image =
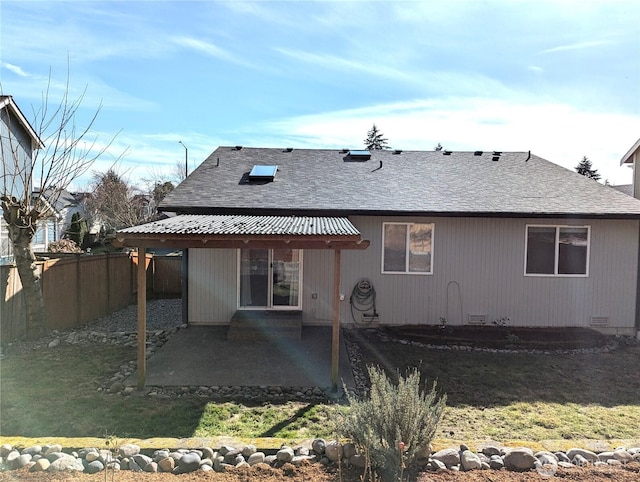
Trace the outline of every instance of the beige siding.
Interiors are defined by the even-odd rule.
[[[189,249],[189,258],[188,317],[191,324],[228,324],[236,309],[237,303],[237,251],[233,249]]]
[[[485,315],[488,323],[502,317],[509,317],[511,325],[532,326],[590,326],[592,316],[605,316],[609,318],[608,331],[633,333],[635,314],[635,299],[638,240],[638,221],[584,220],[573,222],[559,222],[551,220],[448,218],[392,218],[378,219],[355,217],[352,221],[372,243],[365,252],[347,252],[343,255],[342,290],[346,296],[341,312],[343,322],[351,322],[348,297],[359,278],[368,277],[374,284],[377,294],[377,305],[381,323],[395,324],[438,323],[439,317],[446,317],[450,324],[467,323],[469,314]],[[527,224],[574,224],[591,226],[590,274],[588,278],[524,277],[525,228]],[[434,275],[380,274],[382,221],[434,222]]]
[[[450,324],[468,323],[469,314],[486,316],[487,324],[502,317],[510,317],[510,325],[531,326],[590,326],[591,317],[609,317],[609,324],[602,331],[634,334],[638,243],[638,221],[606,220],[563,221],[528,219],[421,218],[382,218],[352,217],[352,221],[371,244],[366,251],[343,251],[340,290],[346,298],[341,303],[341,323],[352,323],[349,298],[356,283],[363,278],[371,279],[377,293],[377,308],[382,324],[435,324],[444,316]],[[529,277],[524,275],[525,229],[527,224],[568,224],[591,226],[590,273],[587,278]],[[231,250],[191,249],[190,253],[189,318],[192,323],[228,323],[237,305],[237,251]],[[381,238],[383,221],[434,222],[433,275],[381,274]],[[303,259],[303,303],[304,321],[308,324],[330,323],[332,317],[333,275],[333,251],[306,250]]]
[[[330,323],[333,315],[333,271],[334,255],[332,250],[305,250],[303,257],[303,311],[304,315],[303,319],[305,324],[325,324]],[[317,295],[314,299],[314,294]]]

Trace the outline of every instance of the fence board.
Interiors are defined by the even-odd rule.
[[[85,256],[71,255],[37,262],[42,274],[42,286],[47,318],[46,330],[61,329],[69,329],[86,323],[129,305],[135,301],[135,282],[132,258],[124,253]],[[0,269],[0,343],[4,345],[25,335],[26,327],[24,303],[22,288],[16,268],[11,265],[2,265]],[[147,272],[149,277],[148,287],[157,286],[159,291],[152,294],[159,297],[180,296],[181,290],[181,256],[158,257],[158,267],[154,258]]]

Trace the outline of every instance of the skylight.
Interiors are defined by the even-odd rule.
[[[278,167],[277,165],[254,165],[249,175],[249,180],[273,180],[276,174]]]
[[[345,156],[344,160],[353,161],[366,161],[370,159],[371,157],[371,153],[367,150],[349,150],[346,157]]]

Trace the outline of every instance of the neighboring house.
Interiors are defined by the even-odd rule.
[[[14,195],[19,198],[24,198],[25,194],[29,194],[31,190],[30,182],[30,172],[35,151],[44,147],[39,137],[18,107],[12,96],[0,95],[0,152],[1,156],[0,173],[0,194]],[[12,258],[11,244],[8,235],[7,226],[4,220],[0,215],[0,264],[10,262]]]
[[[640,139],[638,139],[622,158],[620,164],[622,165],[626,164],[631,166],[633,169],[633,176],[630,195],[640,200]]]
[[[51,189],[47,189],[42,195],[38,189],[32,192],[32,199],[36,199],[39,195],[46,206],[48,216],[41,221],[35,234],[32,243],[33,250],[37,252],[44,252],[48,250],[49,243],[62,239],[67,231],[71,223],[72,217],[76,212],[84,215],[83,203],[79,202],[75,195],[65,190],[59,191]]]
[[[609,186],[616,190],[625,194],[633,197],[633,184],[627,184],[623,185],[613,185]]]
[[[640,201],[527,152],[369,151],[219,147],[160,204],[160,210],[180,215],[118,232],[116,241],[125,246],[185,248],[187,322],[200,325],[227,324],[238,310],[294,310],[302,312],[303,323],[314,324],[438,324],[443,317],[450,324],[486,324],[508,317],[508,325],[539,327],[591,327],[609,333],[632,335],[637,331],[636,313],[640,216]],[[356,311],[351,298],[373,293],[360,280],[367,279],[375,290],[375,310]]]

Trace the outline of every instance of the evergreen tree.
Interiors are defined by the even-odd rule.
[[[83,247],[85,237],[88,232],[87,221],[81,217],[80,213],[77,212],[72,215],[71,222],[66,234],[67,238],[75,242],[78,247]]]
[[[593,179],[597,181],[601,179],[601,177],[597,170],[592,168],[592,162],[584,155],[583,158],[575,168],[576,172],[586,177]]]
[[[387,144],[388,139],[383,137],[383,135],[379,129],[373,123],[372,129],[367,132],[367,137],[364,141],[365,146],[367,150],[376,150],[391,149]]]

